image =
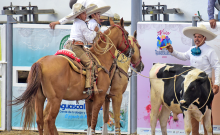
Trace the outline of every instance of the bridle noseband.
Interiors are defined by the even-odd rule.
[[[118,27],[122,32],[123,39],[122,40],[119,46],[118,48],[117,46],[117,49],[120,48],[123,43],[123,41],[126,46],[126,47],[122,52],[121,50],[120,54],[123,53],[128,49],[130,49],[124,54],[127,55],[128,53],[128,56],[126,57],[131,58],[132,54],[133,55],[132,51],[133,53],[133,49],[130,45],[130,43],[127,36],[126,35],[124,29],[123,29],[118,25],[112,25]]]

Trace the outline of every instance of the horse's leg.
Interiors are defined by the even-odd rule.
[[[167,121],[169,117],[170,113],[170,110],[168,109],[164,106],[163,105],[159,115],[159,119],[162,133],[162,135],[167,135]]]
[[[43,111],[44,103],[46,98],[43,94],[41,89],[39,88],[37,91],[37,93],[35,97],[35,104],[36,118],[36,122],[38,127],[39,135],[43,135],[43,129],[44,125],[43,116]]]
[[[115,135],[120,135],[121,134],[120,131],[120,114],[121,116],[120,111],[122,100],[122,93],[117,93],[117,95],[112,97],[112,103],[114,115],[115,125]]]
[[[48,116],[49,115],[50,103],[47,103],[46,107],[45,108],[43,113],[44,125],[44,135],[49,135],[49,131],[48,122],[47,123],[46,119]],[[54,134],[57,135],[58,135],[58,132],[56,126],[54,126]]]
[[[86,106],[87,120],[88,129],[87,130],[87,135],[89,135],[91,130],[91,126],[92,114],[92,104],[94,103],[88,100],[85,101]]]
[[[107,127],[107,123],[109,119],[109,104],[110,102],[106,99],[103,105],[103,118],[104,124],[102,128],[102,135],[107,135],[108,133]]]
[[[49,114],[50,105],[48,102],[43,112],[44,126],[44,135],[49,135],[49,132],[48,123],[46,119],[47,118]]]
[[[158,95],[155,90],[155,88],[154,90],[151,86],[151,110],[150,117],[151,133],[153,135],[155,135],[155,130],[157,122],[158,115],[159,111],[159,109],[162,103],[161,99],[158,99]]]
[[[54,135],[58,134],[55,126],[55,121],[57,116],[59,112],[60,106],[62,99],[54,98],[52,99],[48,99],[48,103],[50,104],[49,107],[49,112],[45,120],[48,126],[49,135]]]
[[[92,111],[92,116],[91,131],[92,134],[95,134],[95,129],[97,122],[99,112],[105,100],[106,93],[108,88],[110,84],[109,76],[104,71],[100,71],[98,76],[98,80],[97,84],[98,89],[104,90],[102,92],[98,94],[94,94],[93,106]]]

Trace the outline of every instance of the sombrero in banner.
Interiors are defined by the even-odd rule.
[[[194,39],[194,34],[200,34],[206,37],[206,41],[209,41],[214,39],[218,36],[212,32],[208,30],[207,29],[202,23],[199,27],[188,27],[183,29],[183,34],[188,37],[192,39]]]
[[[92,10],[93,11],[87,12],[87,16],[89,16],[95,13],[100,13],[100,15],[108,11],[111,7],[109,6],[104,6],[99,8],[97,7]],[[96,5],[94,4],[90,4],[88,7],[92,6],[90,5]]]
[[[70,18],[74,19],[75,18],[82,13],[86,11],[88,13],[89,12],[96,7],[98,7],[96,5],[90,6],[86,8],[81,4],[79,3],[77,3],[73,5],[72,8],[72,13],[70,15],[66,16],[66,18]]]

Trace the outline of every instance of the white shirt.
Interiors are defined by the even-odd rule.
[[[205,42],[203,45],[199,47],[201,51],[201,52],[200,56],[195,56],[191,54],[191,49],[197,47],[195,46],[191,47],[187,52],[183,53],[173,50],[174,51],[170,54],[173,56],[181,60],[187,61],[185,60],[190,60],[190,65],[194,67],[204,71],[207,73],[210,79],[212,76],[212,67],[215,71],[215,81],[214,85],[219,85],[220,83],[220,77],[219,79],[220,71],[220,63],[217,55],[214,49],[206,44]]]
[[[88,25],[87,23],[89,29],[94,31],[94,30],[96,26],[100,29],[100,26],[95,19],[92,19],[88,21]],[[92,43],[94,42],[89,42]]]
[[[76,18],[73,23],[71,30],[70,37],[68,40],[72,40],[74,39],[76,41],[80,41],[84,43],[84,44],[88,42],[93,42],[93,41],[96,36],[96,32],[94,31],[89,30],[86,24],[83,20]],[[69,20],[68,18],[67,20]]]

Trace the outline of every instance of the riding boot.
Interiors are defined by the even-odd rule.
[[[199,123],[195,118],[191,118],[192,130],[192,135],[199,135]]]

